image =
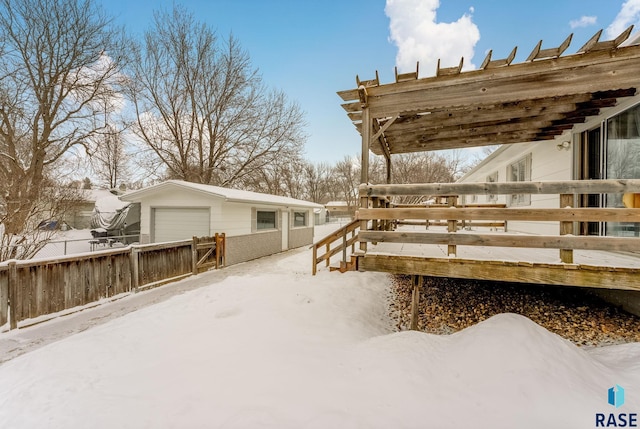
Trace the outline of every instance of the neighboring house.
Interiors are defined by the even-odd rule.
[[[459,180],[459,182],[551,181],[595,179],[640,179],[640,95],[636,95],[613,107],[602,109],[599,116],[593,117],[553,140],[506,145],[499,148]],[[543,195],[521,195],[485,196],[468,197],[466,203],[504,203],[511,207],[551,208],[559,207],[559,197]],[[606,223],[586,222],[576,226],[575,235],[640,236],[640,223]],[[508,224],[508,230],[549,235],[558,234],[558,222],[512,222]],[[575,203],[577,207],[624,207],[621,198],[605,195],[592,194],[580,196]]]
[[[122,201],[137,202],[141,205],[140,243],[162,242],[189,239],[194,236],[210,236],[216,233],[225,233],[227,238],[227,265],[238,263],[290,249],[312,244],[314,228],[314,210],[323,208],[321,205],[291,198],[192,183],[178,180],[171,180],[140,190],[129,192],[121,197]]]
[[[106,189],[84,189],[79,191],[82,198],[65,217],[64,221],[70,226],[75,229],[89,229],[96,201],[106,197],[111,197],[115,196],[112,192]]]
[[[317,225],[322,225],[326,223],[328,216],[328,211],[327,209],[323,207],[324,208],[318,208],[314,209],[314,224]]]
[[[355,208],[349,206],[346,201],[332,201],[325,204],[325,208],[327,209],[329,217],[342,217],[351,216],[354,214]]]

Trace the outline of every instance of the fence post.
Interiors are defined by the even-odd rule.
[[[138,292],[139,282],[139,253],[138,249],[132,246],[130,252],[130,269],[131,273],[130,275],[131,285],[131,289],[136,293]]]
[[[221,244],[222,248],[221,257],[221,265],[222,267],[226,267],[226,233],[221,233]]]
[[[197,237],[193,236],[192,239],[191,249],[192,257],[192,272],[193,276],[198,274],[198,269],[197,265],[198,259],[198,254],[197,247],[198,241]]]
[[[574,205],[574,194],[560,194],[560,208],[573,207]],[[573,264],[573,249],[560,249],[560,258],[563,263]],[[569,221],[560,221],[560,235],[573,234],[573,222]]]
[[[220,259],[220,241],[219,234],[215,233],[214,239],[215,247],[214,255],[215,259],[215,270],[219,269]]]
[[[15,260],[8,263],[9,269],[8,283],[10,308],[10,329],[17,329],[17,325],[18,301],[17,268]]]

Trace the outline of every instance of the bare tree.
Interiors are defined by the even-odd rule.
[[[305,197],[307,200],[321,204],[325,204],[332,200],[332,168],[329,164],[325,163],[314,164],[310,163],[306,163],[302,173],[305,189]]]
[[[394,183],[446,183],[455,181],[460,173],[464,159],[461,152],[457,151],[450,152],[423,152],[392,155],[392,179]],[[372,183],[386,183],[386,163],[382,157],[376,157],[370,160],[370,179]],[[415,197],[397,197],[393,199],[397,203],[413,204],[420,202],[425,197],[417,196]]]
[[[242,50],[237,40],[231,36],[222,43],[210,28],[196,21],[192,15],[179,6],[170,13],[156,12],[154,27],[145,33],[145,47],[138,47],[130,93],[137,115],[135,132],[148,146],[169,177],[190,181],[225,186],[238,186],[247,178],[277,160],[299,153],[305,139],[303,115],[298,106],[289,102],[283,92],[266,90],[257,71],[252,68],[248,54]]]
[[[75,146],[82,145],[94,134],[93,119],[100,112],[97,108],[105,98],[112,98],[118,78],[124,43],[123,35],[111,26],[111,22],[91,0],[0,0],[0,32],[5,50],[0,60],[0,175],[2,179],[0,196],[4,215],[3,244],[25,239],[27,235],[35,231],[40,219],[38,207],[45,186],[47,169],[60,160]]]
[[[340,192],[341,199],[346,202],[348,207],[355,208],[357,205],[358,192],[358,187],[360,183],[360,166],[356,157],[345,156],[342,160],[337,162],[333,170],[333,178],[335,186]]]
[[[93,172],[96,178],[100,180],[102,184],[111,189],[115,188],[125,183],[129,176],[129,156],[126,150],[126,145],[122,135],[122,130],[117,129],[115,125],[108,124],[92,139],[90,147],[90,161]]]

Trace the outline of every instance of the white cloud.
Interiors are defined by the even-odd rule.
[[[570,22],[570,26],[572,29],[591,26],[591,25],[595,25],[597,21],[597,17],[595,16],[582,16],[580,19],[576,20],[571,20]]]
[[[448,23],[437,22],[436,11],[440,5],[439,0],[387,0],[385,11],[390,20],[390,39],[398,48],[396,62],[399,72],[408,72],[416,69],[416,61],[420,62],[420,77],[435,75],[437,60],[441,59],[441,67],[450,67],[459,64],[460,58],[464,57],[464,69],[472,69],[476,67],[471,63],[474,54],[474,48],[480,37],[479,29],[472,21],[473,8],[456,21]]]
[[[606,30],[607,39],[613,39],[619,35],[628,27],[633,24],[637,30],[640,25],[640,0],[626,0],[623,4],[618,14],[612,23]]]

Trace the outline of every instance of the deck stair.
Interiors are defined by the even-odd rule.
[[[313,255],[312,273],[314,276],[317,272],[317,265],[324,261],[330,271],[338,271],[342,273],[349,271],[353,271],[357,269],[357,255],[355,255],[355,245],[359,240],[358,231],[361,225],[361,221],[355,220],[333,232],[312,245]],[[340,253],[342,257],[338,266],[331,266],[331,257]]]

